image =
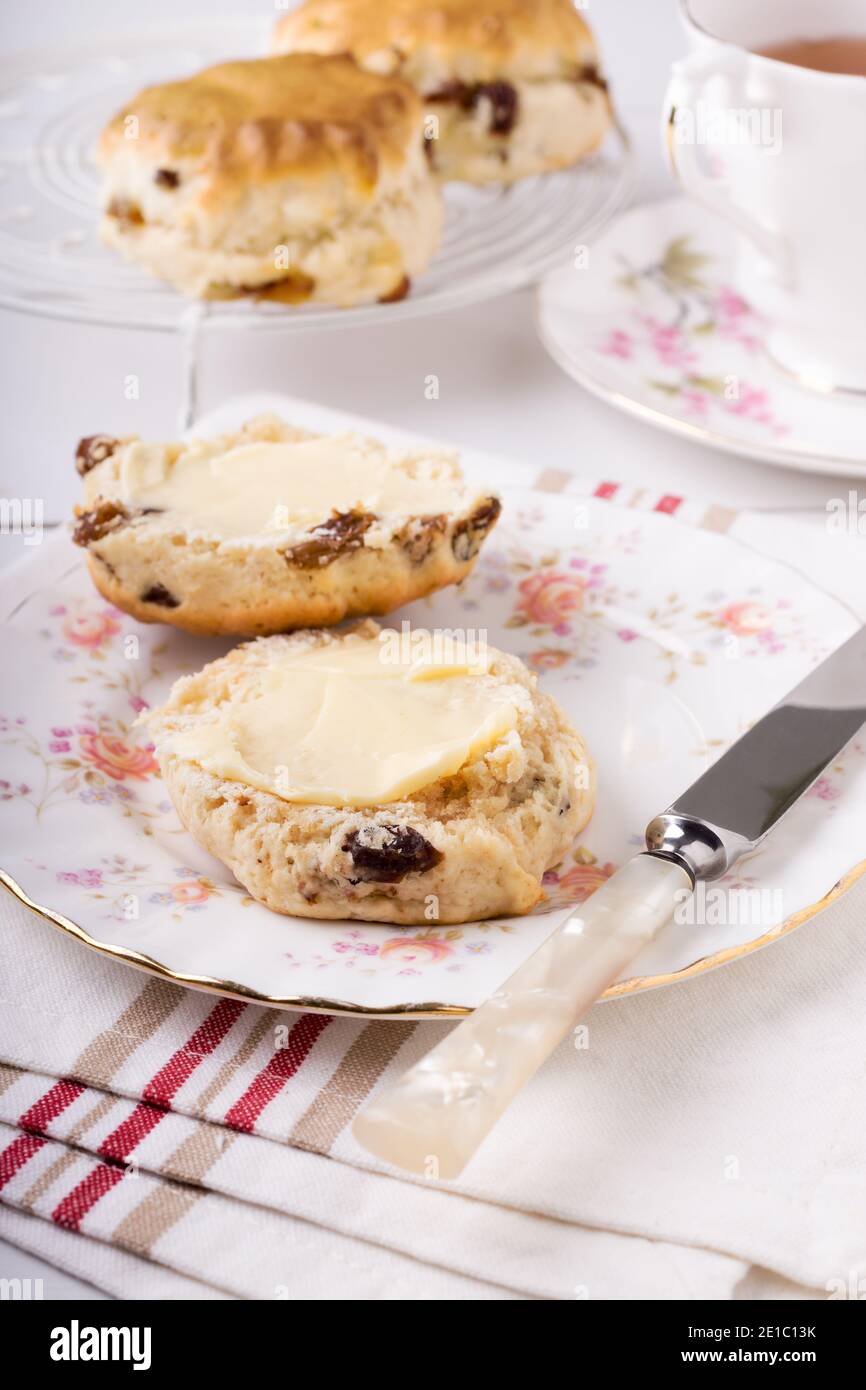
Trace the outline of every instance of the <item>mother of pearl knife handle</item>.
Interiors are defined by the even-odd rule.
[[[434,1178],[455,1178],[522,1086],[556,1048],[587,1009],[668,920],[684,893],[692,890],[691,876],[677,862],[648,854],[637,855],[578,908],[502,986],[396,1083],[377,1097],[354,1119],[353,1135],[370,1153],[410,1171]]]

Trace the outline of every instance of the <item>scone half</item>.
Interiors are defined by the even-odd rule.
[[[414,631],[410,640],[423,650],[397,666],[387,644],[395,642],[369,619],[348,633],[310,632],[257,640],[177,682],[165,704],[144,716],[168,790],[183,825],[203,847],[226,865],[254,898],[278,912],[308,917],[433,925],[527,912],[540,900],[542,873],[561,860],[593,812],[595,777],[584,742],[518,659],[490,648],[469,660],[470,673],[435,653],[436,633]]]
[[[154,444],[96,434],[81,441],[76,457],[84,493],[72,537],[87,550],[90,575],[108,601],[141,621],[166,623],[200,634],[249,636],[338,623],[346,617],[386,613],[465,577],[474,567],[482,542],[499,517],[500,503],[491,492],[465,484],[455,455],[417,448],[396,450],[354,434],[330,436],[303,431],[268,415],[218,438]]]
[[[569,166],[599,146],[611,124],[611,109],[593,35],[572,0],[384,0],[305,0],[280,20],[272,37],[274,52],[350,53],[366,71],[399,76],[414,87],[423,102],[430,163],[439,177],[476,183],[505,182]]]
[[[438,244],[442,220],[441,200],[425,156],[421,105],[412,88],[398,79],[362,71],[348,58],[303,54],[217,65],[184,80],[143,90],[105,127],[97,149],[104,180],[101,237],[108,244],[192,298],[221,299],[251,296],[293,304],[318,302],[343,306],[404,297],[414,276],[426,267]]]

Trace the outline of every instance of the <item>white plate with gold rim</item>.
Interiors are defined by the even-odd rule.
[[[615,219],[592,241],[587,259],[551,272],[538,288],[536,323],[542,343],[554,359],[576,382],[620,409],[656,426],[732,453],[811,472],[866,477],[866,397],[806,388],[774,366],[763,349],[765,324],[733,286],[734,245],[730,231],[709,212],[685,198],[677,197],[628,210]]]
[[[490,642],[523,657],[584,733],[599,767],[597,814],[566,860],[546,877],[546,901],[533,915],[457,927],[408,928],[284,918],[258,905],[183,831],[167,799],[144,735],[130,727],[143,702],[158,702],[178,675],[195,669],[231,645],[137,623],[107,606],[89,583],[81,554],[61,535],[46,542],[0,585],[4,663],[0,681],[0,862],[4,884],[45,918],[102,953],[189,985],[294,1008],[394,1016],[455,1015],[482,1001],[580,901],[636,850],[646,822],[699,774],[720,751],[858,626],[851,612],[793,569],[719,529],[720,513],[662,499],[655,510],[631,510],[559,475],[543,475],[535,488],[514,485],[533,476],[511,462],[469,452],[463,461],[470,476],[500,479],[505,511],[468,582],[393,614],[430,627],[484,629]],[[702,923],[674,923],[608,994],[626,994],[690,975],[743,954],[805,920],[862,871],[866,783],[866,740],[854,744],[793,811],[773,837],[703,904]],[[320,408],[285,402],[286,417],[314,428],[359,428],[394,440],[396,432]]]

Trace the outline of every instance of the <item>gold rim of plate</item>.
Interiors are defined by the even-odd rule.
[[[0,868],[0,882],[18,901],[54,926],[100,954],[181,986],[267,1006],[291,1010],[360,1018],[403,1019],[442,1019],[463,1017],[473,1012],[470,1007],[436,1002],[392,1005],[388,1008],[365,1007],[317,996],[271,996],[234,982],[217,980],[209,976],[180,973],[140,952],[96,940],[79,924],[30,898],[16,881]],[[815,916],[850,889],[866,872],[866,859],[853,867],[817,901],[801,909],[752,941],[718,951],[676,971],[650,976],[636,976],[610,986],[601,997],[601,1001],[621,998],[698,976],[743,957],[791,932]]]

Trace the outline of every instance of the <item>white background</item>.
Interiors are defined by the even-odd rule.
[[[804,475],[728,456],[649,428],[584,393],[550,361],[535,339],[529,291],[456,313],[373,330],[350,329],[299,336],[244,335],[240,346],[225,333],[208,344],[203,375],[202,411],[239,392],[270,388],[342,408],[447,441],[515,455],[590,476],[639,482],[655,490],[786,512],[814,530],[823,529],[826,499],[846,495],[851,483]],[[0,312],[0,374],[4,402],[0,415],[0,496],[43,496],[48,521],[65,517],[77,490],[72,456],[77,437],[100,431],[166,436],[175,432],[179,401],[180,349],[170,335],[83,327]],[[662,157],[659,130],[662,99],[671,62],[685,51],[674,0],[590,0],[588,19],[596,31],[619,111],[635,142],[640,167],[636,201],[669,196],[673,189]],[[173,0],[43,0],[4,0],[0,17],[3,52],[184,18],[246,12],[259,17],[272,8],[263,0],[195,0],[186,7]],[[0,1276],[43,1277],[45,1298],[101,1295],[0,1242]],[[0,560],[9,561],[22,553],[19,537],[0,537]],[[125,401],[122,381],[132,372],[141,380],[140,400]],[[440,379],[440,399],[426,401],[423,381],[434,372]]]

